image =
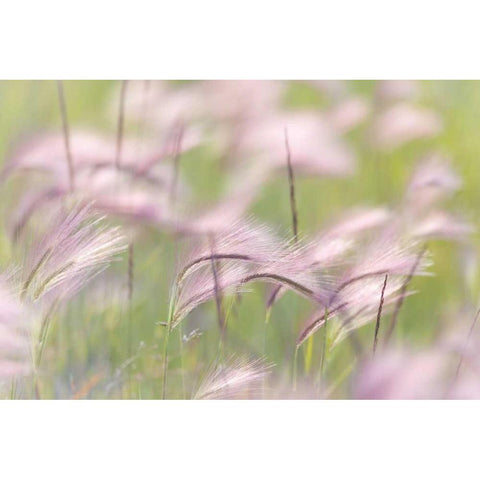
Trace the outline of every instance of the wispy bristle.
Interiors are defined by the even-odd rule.
[[[110,263],[113,258],[127,248],[125,241],[118,228],[101,227],[99,224],[102,219],[94,215],[89,204],[80,204],[69,210],[61,209],[56,218],[47,228],[46,232],[42,238],[34,244],[27,260],[23,281],[22,296],[35,301],[47,295],[57,298],[62,297],[66,298],[72,295]]]
[[[17,299],[10,281],[8,275],[4,274],[0,274],[0,379],[3,380],[28,375],[32,369],[32,363],[30,349],[30,340],[32,333],[33,317],[25,305]]]
[[[262,381],[270,371],[272,365],[266,364],[261,360],[250,360],[246,358],[239,358],[231,357],[221,364],[213,367],[207,375],[194,396],[195,399],[228,399],[251,398],[262,398]]]

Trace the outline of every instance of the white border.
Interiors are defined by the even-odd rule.
[[[200,78],[480,78],[478,13],[475,2],[369,1],[264,2],[248,0],[242,2],[177,0],[167,4],[156,1],[114,2],[86,0],[78,3],[47,0],[39,2],[18,0],[2,5],[0,77],[4,79]],[[165,402],[2,402],[0,409],[2,472],[4,478],[183,478],[369,478],[431,478],[436,475],[467,479],[476,471],[478,402]]]
[[[3,478],[113,478],[220,478],[225,479],[274,478],[355,478],[382,479],[429,478],[441,473],[441,478],[469,478],[478,470],[476,432],[479,426],[479,403],[473,402],[266,401],[157,402],[151,401],[46,401],[36,402],[3,402],[0,410],[2,430],[0,449],[2,453],[2,471],[14,474]]]
[[[478,55],[478,8],[476,3],[459,0],[452,2],[405,0],[401,2],[337,0],[333,1],[274,1],[245,0],[241,3],[215,0],[162,2],[158,0],[114,1],[85,0],[81,2],[17,0],[1,6],[2,26],[0,30],[1,60],[0,76],[5,79],[27,78],[46,79],[171,78],[175,79],[230,78],[299,79],[326,78],[480,78]]]

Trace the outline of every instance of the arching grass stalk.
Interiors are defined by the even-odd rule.
[[[313,349],[314,341],[313,343],[314,336],[312,335],[307,339],[307,343],[306,348],[304,351],[305,372],[307,376],[310,371],[312,361],[313,353]]]
[[[378,335],[379,331],[381,318],[383,305],[384,303],[384,298],[386,286],[387,285],[388,275],[385,275],[385,278],[382,289],[381,294],[379,306],[377,313],[375,329],[373,347],[373,354],[375,354],[377,346],[378,339]]]
[[[174,309],[174,306],[176,301],[177,289],[176,284],[173,285],[171,294],[170,299],[169,309],[167,321],[166,326],[166,331],[164,340],[163,363],[163,371],[162,394],[162,399],[166,398],[167,377],[168,371],[168,347],[172,325]]]
[[[38,375],[38,371],[40,367],[43,354],[48,336],[50,324],[51,324],[51,318],[55,309],[57,305],[57,302],[54,302],[51,307],[47,312],[44,317],[41,324],[39,333],[38,338],[35,345],[33,360],[34,364],[34,385],[35,395],[37,399],[41,399],[40,391]]]
[[[232,313],[237,297],[233,295],[225,311],[224,321],[225,323],[225,330],[227,327],[229,318]],[[219,340],[217,351],[217,362],[223,357],[225,345],[225,340],[224,335],[220,335]]]
[[[173,212],[176,203],[177,197],[178,182],[183,135],[183,127],[181,124],[176,139],[173,154],[174,174],[170,185],[169,198],[170,205]],[[185,374],[184,365],[183,330],[181,322],[178,326],[179,350],[182,387],[182,398],[185,399],[186,395]],[[173,239],[174,247],[175,270],[177,270],[177,258],[178,253],[177,248],[177,237],[174,233]],[[146,92],[145,97],[147,96],[148,92]]]
[[[10,399],[13,400],[16,398],[16,388],[17,382],[15,376],[12,380],[10,394]]]
[[[214,282],[215,304],[216,304],[217,318],[220,331],[221,339],[222,340],[226,332],[225,327],[225,322],[223,312],[222,302],[222,298],[220,293],[219,278],[219,273],[217,267],[216,261],[213,257],[214,253],[214,240],[213,235],[209,235],[209,241],[211,253],[211,268]]]
[[[268,326],[270,319],[272,309],[272,305],[267,305],[265,312],[265,318],[263,336],[263,352],[264,358],[267,358],[267,338]],[[266,377],[263,377],[262,381],[263,391],[265,391],[266,387]]]

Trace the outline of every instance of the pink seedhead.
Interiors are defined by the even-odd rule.
[[[462,187],[462,182],[459,176],[453,171],[448,160],[438,155],[431,155],[419,163],[408,185],[406,193],[406,201],[415,209],[428,207],[445,198],[449,197],[458,191]]]
[[[454,240],[460,241],[465,239],[475,231],[473,225],[461,219],[443,211],[434,211],[415,223],[415,225],[412,230],[412,234],[414,237],[425,238],[425,239],[432,238]]]
[[[216,292],[214,279],[211,270],[211,261],[214,260],[218,265],[218,291],[223,292],[241,289],[253,282],[265,282],[283,286],[315,301],[320,297],[323,289],[321,280],[308,270],[308,247],[279,240],[269,229],[249,221],[250,222],[239,222],[230,229],[226,229],[214,237],[214,252],[206,245],[202,245],[189,256],[180,269],[177,279],[177,300],[175,310],[175,324],[179,321],[190,311],[198,305],[214,298]]]
[[[3,174],[16,171],[32,171],[47,174],[54,180],[58,187],[68,186],[68,174],[63,133],[52,133],[37,136],[22,144],[13,152]],[[116,141],[114,136],[108,136],[85,130],[75,130],[70,133],[70,147],[76,177],[79,172],[104,168],[113,167],[116,153]],[[171,145],[160,142],[145,141],[141,142],[131,138],[123,138],[122,143],[121,163],[124,170],[134,172],[141,169],[146,165],[154,165],[171,154]]]
[[[18,300],[14,294],[7,275],[3,274],[0,277],[0,380],[5,380],[30,374],[32,364],[30,352],[30,330],[32,318],[26,307]]]
[[[168,142],[172,132],[181,124],[184,128],[184,134],[182,150],[186,151],[201,143],[203,139],[204,133],[198,121],[203,115],[203,101],[199,82],[191,82],[177,87],[168,81],[129,81],[124,104],[124,112],[126,119],[130,122],[136,122],[140,127],[145,138],[154,137],[156,141],[160,139],[163,143]],[[110,118],[116,118],[118,111],[119,90],[113,93],[110,111]]]
[[[326,268],[334,266],[346,256],[359,239],[361,235],[383,226],[391,217],[391,212],[384,208],[378,207],[376,208],[357,208],[343,215],[340,220],[329,226],[316,235],[310,243],[311,247],[311,265]]]
[[[203,107],[206,115],[218,121],[230,121],[241,122],[255,119],[269,115],[279,109],[282,96],[285,90],[285,86],[284,82],[276,81],[254,80],[222,80],[218,81],[208,81],[200,83],[201,95],[204,103]]]
[[[391,214],[386,208],[358,208],[346,213],[340,220],[332,224],[315,235],[312,239],[305,243],[305,247],[298,251],[304,253],[301,262],[307,271],[320,272],[324,278],[324,286],[331,287],[328,283],[327,273],[344,266],[348,255],[357,244],[362,235],[384,225],[386,221],[390,219]],[[270,294],[267,301],[267,307],[271,307],[283,294],[286,290],[276,287]],[[328,303],[328,297],[321,296],[324,300]]]
[[[379,115],[375,120],[373,124],[372,135],[372,142],[379,148],[385,150],[392,150],[401,146],[414,140],[433,137],[439,134],[442,128],[442,123],[438,115],[429,110],[407,104],[400,103],[390,107]]]
[[[415,100],[419,93],[419,86],[418,82],[411,80],[386,80],[377,82],[376,93],[377,97],[383,102],[408,101]]]
[[[219,233],[223,234],[225,230],[238,223],[259,194],[261,188],[267,180],[269,175],[269,169],[257,164],[252,166],[246,170],[235,170],[227,181],[227,184],[225,189],[227,193],[215,203],[206,207],[198,208],[191,208],[184,213],[180,213],[176,218],[174,227],[179,233],[190,234],[200,234]],[[186,202],[183,202],[183,209],[186,210]]]
[[[354,381],[353,390],[353,397],[359,399],[432,399],[443,398],[446,392],[446,379],[442,379],[442,373],[445,368],[445,358],[438,352],[426,352],[420,353],[416,352],[392,350],[377,354],[375,358],[363,364]]]
[[[344,338],[343,334],[374,320],[378,309],[379,301],[385,276],[388,275],[388,281],[384,294],[384,302],[386,307],[407,295],[403,289],[413,275],[424,274],[429,262],[423,255],[423,251],[419,254],[415,243],[410,241],[401,242],[393,236],[393,232],[384,232],[375,240],[366,246],[362,252],[350,260],[351,266],[336,274],[330,282],[327,294],[320,300],[325,308],[308,319],[297,341],[297,345],[302,344],[307,338],[325,324],[325,318],[340,317],[340,330],[344,331],[340,338]]]
[[[275,169],[281,169],[283,174],[285,167],[285,131],[288,131],[288,140],[291,152],[291,162],[296,173],[303,173],[307,174],[341,176],[353,173],[355,166],[355,158],[353,153],[338,136],[333,128],[317,115],[312,113],[292,113],[266,117],[247,125],[238,140],[237,145],[242,154],[256,157],[256,159]]]
[[[354,379],[353,386],[353,398],[368,399],[480,399],[480,383],[479,379],[480,365],[480,359],[478,353],[478,337],[474,334],[466,344],[465,332],[458,331],[440,338],[433,346],[422,350],[407,348],[400,350],[387,349],[374,358],[363,363]]]
[[[118,228],[101,227],[102,218],[94,215],[90,204],[80,205],[68,210],[62,208],[39,241],[33,244],[25,265],[22,286],[22,297],[35,302],[45,297],[55,300],[64,299],[73,295],[79,290],[92,278],[106,268],[116,255],[124,251],[126,247],[124,238]]]
[[[195,399],[222,399],[261,398],[263,392],[262,385],[265,378],[270,372],[272,365],[266,364],[261,360],[250,360],[247,358],[239,358],[231,357],[224,362],[212,368],[207,374],[194,396]]]
[[[474,230],[473,226],[461,218],[445,211],[438,210],[438,205],[441,201],[449,198],[461,188],[461,179],[451,168],[448,161],[439,155],[431,155],[421,162],[417,167],[408,185],[405,195],[402,213],[407,232],[414,238],[435,238],[461,241],[466,239]]]
[[[367,101],[360,97],[350,97],[340,102],[329,111],[327,117],[328,122],[340,133],[343,134],[352,130],[357,127],[365,121],[371,112],[371,107]]]
[[[344,80],[311,80],[306,82],[319,91],[324,95],[330,99],[334,101],[338,100],[345,97],[348,93],[347,82]]]
[[[211,259],[220,260],[225,260],[242,261],[249,264],[266,265],[275,258],[278,258],[288,246],[276,236],[270,228],[266,226],[249,219],[238,221],[231,226],[223,229],[213,236],[214,242],[214,251],[212,254],[210,242],[206,238],[199,241],[199,245],[193,249],[185,260],[183,270],[180,274],[181,279],[199,269],[208,265]]]
[[[230,263],[226,266],[217,266],[215,275],[213,275],[212,270],[203,268],[188,274],[183,278],[182,282],[177,284],[174,289],[174,293],[173,297],[174,301],[172,327],[176,327],[190,312],[199,306],[215,298],[220,294],[223,295],[238,292],[240,288],[244,285],[243,279],[247,277],[248,273],[246,266],[239,263],[234,264]]]

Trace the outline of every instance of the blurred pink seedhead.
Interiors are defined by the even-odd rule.
[[[461,241],[465,241],[474,230],[473,226],[459,216],[439,209],[441,202],[450,198],[461,188],[462,182],[459,176],[453,171],[448,160],[435,154],[429,156],[419,163],[408,185],[404,198],[402,217],[407,231],[413,238],[436,239],[443,239]]]
[[[425,208],[429,207],[443,199],[448,198],[458,191],[462,185],[461,179],[452,169],[448,160],[438,155],[430,155],[418,164],[408,185],[406,193],[406,201],[410,203],[414,209]]]
[[[430,213],[416,223],[412,230],[412,234],[414,237],[425,238],[425,239],[432,238],[453,240],[462,241],[464,240],[475,231],[475,228],[469,223],[451,214],[441,211],[435,211]]]
[[[433,346],[422,350],[407,348],[391,350],[387,349],[370,360],[363,362],[354,378],[353,385],[353,398],[361,399],[480,399],[480,383],[479,379],[480,365],[478,354],[478,342],[471,342],[470,348],[465,349],[465,341],[463,337],[454,348],[455,342],[449,346],[444,340],[437,341]],[[462,369],[458,368],[461,356],[463,360]]]
[[[410,101],[415,100],[419,93],[419,85],[417,81],[411,80],[385,80],[377,82],[376,93],[379,100],[383,102]]]
[[[328,122],[333,126],[335,130],[342,134],[354,129],[365,121],[371,112],[371,108],[368,102],[364,99],[360,97],[350,97],[340,102],[329,111],[327,117]]]
[[[29,311],[18,299],[11,285],[11,279],[6,274],[0,274],[0,380],[10,380],[15,377],[19,377],[27,375],[31,372],[32,364],[30,350],[30,343],[31,329],[33,320],[32,315]]]
[[[311,80],[306,82],[315,88],[328,98],[334,101],[342,100],[348,93],[347,82],[344,80]]]
[[[375,208],[357,208],[343,215],[340,219],[323,230],[315,236],[311,242],[311,265],[326,268],[334,266],[345,257],[354,246],[362,234],[365,234],[384,225],[391,217],[391,213],[387,209],[380,207]]]
[[[21,144],[11,155],[4,171],[4,175],[11,172],[20,171],[33,171],[48,174],[58,187],[66,187],[68,183],[68,176],[64,137],[62,133],[48,133],[36,136]],[[113,167],[116,153],[116,140],[114,136],[103,135],[89,130],[72,130],[69,137],[73,163],[76,176],[85,170],[92,170],[109,167]],[[131,172],[142,171],[146,165],[152,167],[171,153],[171,147],[160,141],[145,141],[139,142],[135,139],[127,137],[122,140],[121,168]]]
[[[442,122],[437,114],[424,108],[418,107],[405,103],[400,103],[392,106],[378,115],[378,117],[374,120],[372,130],[372,140],[375,146],[383,150],[392,150],[412,141],[425,138],[431,138],[439,134],[442,129]]]
[[[355,166],[355,158],[353,153],[338,136],[333,128],[329,125],[318,115],[311,113],[291,113],[266,117],[247,126],[236,144],[243,155],[253,156],[259,161],[275,169],[281,168],[284,172],[286,158],[285,141],[285,132],[287,132],[291,155],[292,166],[296,173],[319,175],[341,176],[353,173]]]
[[[283,82],[279,81],[257,80],[217,80],[211,81],[200,82],[201,94],[205,116],[213,118],[218,121],[229,121],[242,122],[252,120],[269,115],[273,112],[279,110],[282,96],[285,90],[285,86]]]
[[[441,375],[442,371],[445,367],[445,359],[437,352],[428,352],[422,353],[394,350],[383,352],[362,366],[354,381],[353,390],[353,398],[360,399],[430,399],[442,398],[446,391],[442,388]]]
[[[135,122],[143,131],[139,132],[146,138],[154,138],[166,142],[174,129],[181,125],[184,129],[184,136],[182,144],[182,150],[189,150],[203,141],[204,131],[197,122],[204,115],[203,100],[199,82],[188,82],[182,85],[175,85],[171,82],[165,81],[129,81],[125,96],[124,112],[127,123]],[[117,118],[120,92],[116,91],[112,97],[109,113],[110,118]]]
[[[174,228],[180,233],[189,234],[200,234],[207,235],[212,233],[223,235],[225,231],[234,228],[241,220],[258,195],[269,176],[269,169],[261,165],[255,164],[246,169],[241,168],[233,170],[226,182],[225,193],[219,200],[212,204],[201,208],[191,206],[185,201],[179,207],[184,211],[179,213],[176,219]]]
[[[113,259],[126,248],[125,240],[118,228],[111,228],[101,225],[103,218],[96,216],[90,204],[80,204],[70,209],[61,208],[40,239],[34,242],[27,257],[22,282],[22,297],[35,302],[45,297],[54,300],[62,300],[73,295],[79,290],[92,278],[106,268]]]

